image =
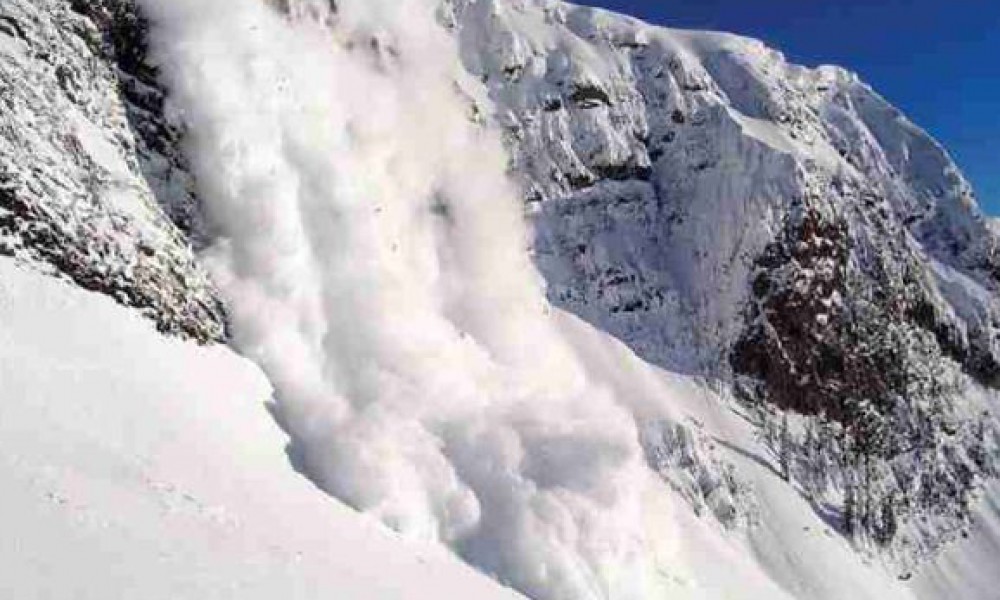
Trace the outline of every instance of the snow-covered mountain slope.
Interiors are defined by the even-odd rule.
[[[18,598],[270,598],[276,595],[302,599],[349,593],[350,598],[513,598],[520,597],[461,566],[438,546],[404,541],[328,498],[291,469],[283,450],[285,439],[265,409],[271,389],[257,369],[219,347],[208,349],[158,336],[146,322],[102,297],[31,273],[5,259],[0,262],[0,381],[4,382],[0,416],[0,469],[5,483],[0,520],[6,534],[0,552],[4,570],[0,592]],[[599,383],[630,394],[652,414],[664,408],[660,398],[671,397],[670,410],[692,437],[729,440],[711,450],[747,478],[760,493],[759,522],[745,537],[691,511],[679,480],[648,480],[646,524],[659,542],[651,551],[660,565],[657,598],[912,598],[903,585],[868,565],[781,479],[748,423],[699,383],[648,366],[621,344],[568,315],[559,316],[559,327],[581,348]],[[948,556],[944,567],[922,575],[933,598],[980,588],[979,598],[989,598],[990,563],[969,566],[987,554],[978,551],[970,556]],[[705,446],[681,444],[683,453],[707,451]]]
[[[353,598],[515,598],[519,596],[461,566],[438,546],[404,541],[325,496],[289,467],[283,436],[264,407],[271,389],[254,366],[218,347],[208,349],[157,336],[148,323],[102,297],[31,273],[5,259],[0,262],[0,379],[3,383],[0,410],[0,470],[4,483],[0,517],[5,533],[0,555],[4,568],[0,589],[6,596],[24,598],[270,598],[276,595],[301,599],[343,594]],[[661,564],[656,597],[687,598],[836,597],[849,592],[859,597],[908,598],[906,591],[888,577],[865,567],[844,541],[833,534],[772,471],[739,454],[762,451],[743,422],[703,402],[706,392],[699,385],[646,366],[621,344],[565,314],[558,325],[587,353],[592,366],[613,364],[597,382],[629,393],[655,410],[664,394],[685,403],[674,407],[698,436],[725,434],[733,442],[732,461],[744,460],[773,503],[793,503],[779,514],[792,522],[769,519],[757,550],[775,564],[771,575],[746,554],[745,540],[708,519],[698,518],[677,490],[656,479],[648,480],[646,525],[657,533],[656,558]],[[822,576],[831,563],[839,565],[839,580],[825,582]],[[714,567],[725,559],[724,574]]]
[[[405,541],[326,496],[290,467],[283,449],[287,439],[264,408],[272,390],[258,368],[221,347],[204,348],[159,336],[144,320],[104,298],[18,268],[8,259],[0,259],[0,529],[0,597],[26,599],[203,599],[343,598],[381,600],[470,597],[497,600],[521,597],[468,568],[436,546]]]
[[[19,112],[4,113],[0,166],[17,175],[0,189],[0,248],[145,312],[164,330],[218,340],[227,322],[234,348],[258,363],[277,391],[274,414],[290,436],[289,460],[323,490],[412,538],[446,543],[467,562],[535,599],[989,597],[989,554],[996,545],[997,406],[997,235],[946,152],[855,77],[837,68],[798,68],[758,42],[729,35],[660,29],[617,15],[548,0],[183,0],[9,1],[0,6],[0,76]],[[184,531],[169,539],[196,556],[214,540]],[[202,452],[223,459],[247,442],[240,431]],[[175,345],[182,369],[193,370],[213,352]],[[256,532],[221,551],[257,561]],[[192,482],[212,497],[229,479]],[[156,531],[167,521],[138,512],[134,518]],[[246,509],[252,532],[272,514]],[[213,435],[186,421],[190,444]],[[133,541],[111,536],[108,544],[124,549]],[[185,386],[216,388],[195,376]]]
[[[477,112],[492,114],[503,129],[536,223],[535,253],[552,301],[619,337],[647,359],[670,368],[737,383],[738,392],[772,429],[786,430],[783,410],[807,416],[798,433],[782,436],[803,462],[790,473],[818,504],[835,506],[851,534],[897,553],[904,564],[932,553],[963,526],[978,478],[997,475],[996,422],[965,391],[998,383],[997,237],[955,164],[940,146],[852,74],[836,67],[800,68],[757,41],[726,34],[662,29],[600,10],[547,1],[453,0],[445,3],[442,19],[459,41],[465,68],[483,82],[490,95]],[[859,515],[852,495],[859,484],[867,489]]]
[[[538,251],[556,301],[586,312],[656,361],[689,365],[692,343],[712,362],[724,355],[747,326],[742,318],[756,261],[789,225],[798,228],[809,212],[817,212],[829,221],[847,220],[850,240],[858,247],[850,258],[869,277],[873,261],[891,262],[886,254],[902,253],[922,263],[930,259],[964,270],[991,293],[997,286],[993,273],[997,241],[956,166],[936,143],[850,73],[834,67],[808,69],[787,63],[779,53],[754,40],[729,35],[661,29],[606,12],[557,2],[453,0],[444,18],[461,42],[465,66],[484,81],[514,154],[514,170],[524,177],[529,201],[542,203],[545,215]],[[969,353],[968,366],[990,378],[996,363],[993,304],[973,301],[966,307],[955,291],[946,300],[969,323],[954,341]],[[678,321],[677,312],[692,315],[694,340],[663,330]]]

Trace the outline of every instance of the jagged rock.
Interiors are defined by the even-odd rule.
[[[0,5],[0,218],[0,252],[17,257],[143,311],[165,332],[182,334],[205,342],[223,339],[224,314],[209,281],[195,261],[192,246],[200,237],[193,186],[178,148],[179,128],[169,123],[163,108],[164,91],[156,84],[156,73],[145,61],[144,24],[129,1],[11,0]]]

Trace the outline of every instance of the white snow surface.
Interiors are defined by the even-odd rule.
[[[204,599],[342,598],[380,600],[431,598],[515,599],[520,596],[468,568],[438,546],[405,540],[325,495],[292,469],[283,450],[287,439],[264,407],[272,390],[256,366],[221,347],[204,348],[163,337],[148,322],[108,299],[16,267],[9,259],[0,259],[0,558],[0,597],[25,600]]]

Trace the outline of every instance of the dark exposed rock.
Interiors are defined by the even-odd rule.
[[[736,372],[754,376],[763,381],[768,391],[768,398],[779,406],[805,414],[827,414],[837,421],[844,417],[843,400],[855,391],[877,391],[885,383],[878,379],[860,378],[853,360],[845,355],[841,342],[850,324],[843,300],[846,294],[849,243],[845,224],[822,217],[818,212],[810,210],[797,219],[789,218],[782,238],[769,246],[758,260],[758,271],[752,282],[753,293],[757,301],[754,310],[754,328],[733,349],[732,362]],[[863,362],[866,357],[854,357]]]
[[[987,421],[962,419],[955,413],[963,391],[960,366],[971,362],[973,354],[955,326],[939,313],[919,264],[886,247],[866,271],[856,256],[847,220],[806,207],[800,215],[789,215],[783,232],[756,261],[748,329],[735,345],[730,359],[735,372],[746,379],[740,389],[744,399],[767,416],[773,407],[808,417],[807,427],[828,423],[825,437],[808,430],[818,441],[786,441],[772,434],[776,448],[802,462],[799,479],[815,477],[810,465],[838,462],[837,473],[847,487],[843,527],[849,535],[885,546],[893,543],[915,515],[937,514],[942,518],[920,527],[939,529],[938,539],[947,539],[964,526],[978,477],[994,473],[996,459],[981,452]],[[826,483],[809,488],[819,503]]]
[[[590,108],[601,105],[608,106],[612,104],[611,99],[607,92],[598,86],[584,83],[575,83],[570,94],[570,100],[577,106],[581,108]]]
[[[629,180],[648,181],[653,170],[648,166],[628,164],[619,164],[615,165],[595,165],[590,168],[601,180],[627,181]]]

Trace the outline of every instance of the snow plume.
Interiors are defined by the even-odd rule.
[[[218,239],[206,258],[228,301],[236,347],[262,365],[277,388],[281,413],[307,472],[326,490],[409,536],[442,540],[471,562],[537,599],[632,598],[644,587],[640,500],[644,470],[633,418],[608,391],[592,383],[568,342],[559,334],[529,256],[518,194],[505,177],[506,158],[496,136],[473,123],[472,104],[462,96],[457,51],[434,20],[434,0],[337,0],[336,4],[293,0],[280,11],[270,4],[245,0],[145,0],[156,27],[155,47],[174,94],[172,104],[190,128],[190,154]]]

